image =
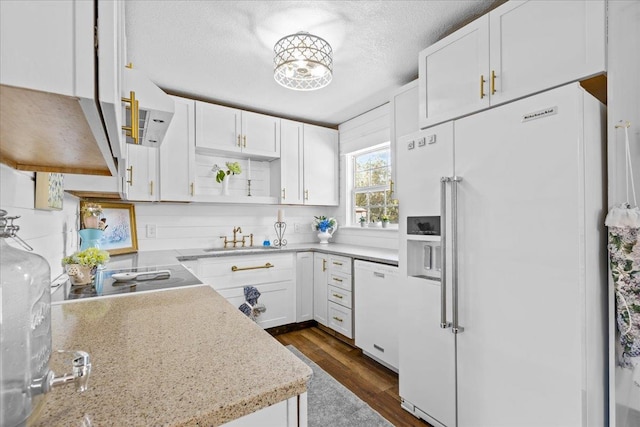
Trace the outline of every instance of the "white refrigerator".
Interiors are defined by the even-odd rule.
[[[398,140],[398,195],[400,203],[400,325],[399,388],[403,408],[437,427],[594,426],[606,425],[606,306],[605,163],[605,107],[575,83],[417,132]],[[408,234],[407,217],[440,216],[440,236]],[[425,271],[435,267],[432,261],[433,244],[441,246],[441,278]]]

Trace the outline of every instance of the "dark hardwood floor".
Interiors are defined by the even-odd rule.
[[[311,327],[305,329],[284,333],[274,337],[284,345],[292,345],[368,404],[395,426],[402,427],[418,426],[423,427],[429,427],[429,424],[416,418],[401,408],[400,403],[397,374],[364,355],[360,349],[354,348],[340,341],[316,327]]]

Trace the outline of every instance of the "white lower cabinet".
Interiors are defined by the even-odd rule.
[[[349,338],[353,338],[352,315],[352,310],[329,300],[328,305],[328,326],[332,329]]]
[[[244,291],[244,286],[253,286],[262,294],[257,301],[267,308],[257,319],[257,324],[264,328],[268,328],[296,322],[296,293],[294,261],[294,253],[271,253],[267,250],[265,254],[202,258],[198,259],[197,275],[200,280],[209,285],[237,308],[245,302]]]
[[[398,267],[362,261],[355,261],[354,265],[355,323],[355,344],[366,354],[381,362],[385,365],[397,371],[399,363],[399,350],[398,335],[399,331],[398,316]]]
[[[307,427],[308,423],[307,410],[307,392],[277,403],[222,425],[225,427],[243,427],[266,426],[297,427]]]
[[[308,321],[313,319],[313,276],[314,256],[313,252],[300,252],[296,254],[296,323]]]
[[[327,294],[328,272],[328,255],[321,253],[314,253],[313,278],[313,318],[320,324],[328,327],[327,316]]]

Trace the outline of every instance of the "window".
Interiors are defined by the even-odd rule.
[[[392,198],[390,190],[391,168],[390,145],[387,143],[372,149],[352,155],[353,187],[351,216],[356,224],[363,216],[367,222],[377,222],[384,215],[388,216],[391,223],[398,224],[398,201]]]

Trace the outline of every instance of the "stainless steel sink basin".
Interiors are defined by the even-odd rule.
[[[257,252],[265,250],[276,250],[281,248],[274,246],[251,246],[249,247],[239,247],[215,248],[203,249],[204,252],[229,252],[250,251],[255,251]]]

